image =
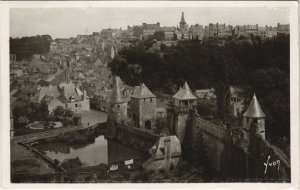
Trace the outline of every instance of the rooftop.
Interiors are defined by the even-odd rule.
[[[186,81],[184,85],[181,89],[181,86],[177,93],[173,96],[173,98],[181,100],[193,100],[197,99],[196,97],[191,90],[188,84],[187,83]]]
[[[134,92],[133,96],[132,97],[141,99],[142,98],[154,98],[156,97],[147,87],[143,82],[140,86],[136,86]]]
[[[254,95],[249,106],[246,111],[243,115],[244,117],[255,118],[264,118],[266,116],[264,112],[263,112],[257,99],[255,93]]]
[[[126,100],[122,93],[121,94],[121,90],[120,85],[121,85],[121,81],[120,77],[116,76],[115,78],[115,82],[114,87],[112,92],[111,97],[110,99],[112,103],[122,103],[126,101]]]

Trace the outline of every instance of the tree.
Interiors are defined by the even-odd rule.
[[[72,117],[74,113],[73,111],[69,109],[65,109],[64,112],[64,116],[67,117]]]
[[[152,39],[156,39],[157,41],[161,41],[165,40],[165,36],[163,31],[157,31],[153,34]]]
[[[73,118],[73,124],[78,126],[81,122],[81,117],[77,116],[76,116],[74,117]]]
[[[186,80],[192,89],[197,89],[214,88],[217,96],[217,118],[226,122],[231,119],[228,107],[229,101],[229,87],[232,85],[246,87],[251,90],[251,97],[254,91],[259,98],[259,102],[267,116],[266,123],[266,135],[270,134],[280,136],[289,136],[290,126],[289,118],[290,114],[289,108],[290,102],[289,97],[290,93],[289,89],[290,57],[289,35],[278,35],[277,37],[262,40],[255,37],[251,40],[244,37],[237,39],[230,39],[206,38],[200,43],[193,40],[188,40],[178,41],[178,44],[164,49],[164,55],[161,56],[157,53],[152,53],[147,51],[149,45],[154,40],[146,41],[148,40],[141,41],[131,47],[123,48],[119,53],[120,57],[111,61],[110,66],[113,74],[119,75],[123,79],[126,84],[134,86],[144,81],[151,89],[168,93],[172,96]]]
[[[58,106],[53,110],[55,111],[53,111],[55,116],[59,116],[63,117],[64,115],[65,110],[62,106]]]
[[[47,106],[46,102],[43,101],[39,106],[37,116],[38,114],[39,120],[42,120],[46,118],[49,114],[48,105]]]

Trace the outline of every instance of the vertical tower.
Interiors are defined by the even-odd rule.
[[[170,110],[168,110],[168,114],[170,126],[170,131],[176,135],[180,141],[181,142],[182,142],[185,135],[186,125],[187,125],[187,121],[189,114],[189,110],[193,109],[193,105],[195,105],[196,97],[192,92],[186,81],[184,85],[184,86],[179,89],[177,93],[173,96],[174,100],[174,101]]]
[[[185,12],[182,12],[181,19],[181,21],[179,23],[179,29],[182,31],[186,29],[187,29],[187,23],[185,22],[184,13]]]
[[[124,97],[121,91],[120,86],[120,79],[117,75],[115,78],[115,82],[114,86],[110,99],[111,105],[108,116],[108,122],[110,125],[114,125],[118,124],[125,125],[127,124],[127,101]]]
[[[147,87],[144,83],[139,86],[136,86],[135,89],[134,93],[131,98],[130,102],[130,106],[133,124],[136,127],[144,129],[155,129],[156,125],[156,97]]]
[[[115,55],[115,51],[113,46],[111,46],[111,52],[110,50],[111,56],[110,54],[111,59],[114,59]]]
[[[265,114],[262,110],[258,101],[255,94],[254,95],[249,106],[246,111],[243,115],[244,119],[243,126],[244,124],[244,139],[247,146],[249,146],[251,142],[251,137],[256,134],[261,136],[264,140],[265,138]]]
[[[67,69],[63,72],[65,72],[64,75],[65,73],[64,77],[65,75],[64,79],[64,82],[67,83],[69,83],[69,70]]]

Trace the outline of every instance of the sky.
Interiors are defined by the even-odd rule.
[[[228,25],[258,24],[260,26],[270,25],[275,27],[278,23],[285,24],[289,23],[289,11],[285,8],[277,8],[253,7],[249,8],[237,7],[233,8],[227,7],[188,7],[180,8],[172,7],[170,8],[146,7],[123,8],[113,7],[107,8],[29,8],[17,9],[15,8],[10,10],[10,37],[21,37],[48,34],[55,38],[75,37],[79,34],[90,34],[93,32],[98,32],[105,28],[119,28],[126,29],[128,25],[140,25],[145,22],[148,23],[155,23],[160,22],[160,26],[177,26],[181,17],[181,12],[184,12],[187,25],[196,24],[208,25],[208,23],[224,23]]]

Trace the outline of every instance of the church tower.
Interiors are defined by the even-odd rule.
[[[185,22],[184,13],[185,12],[182,12],[181,19],[181,21],[179,23],[179,29],[182,31],[187,29],[187,23]]]
[[[249,106],[246,111],[243,115],[244,121],[243,123],[244,127],[244,138],[246,145],[248,145],[249,146],[251,142],[251,137],[256,134],[256,135],[260,135],[264,140],[265,138],[265,119],[266,115],[265,114],[262,110],[258,101],[255,94],[254,95]]]
[[[119,124],[122,125],[126,125],[127,123],[127,101],[123,95],[121,91],[120,82],[121,84],[121,79],[117,76],[116,75],[115,80],[114,87],[111,95],[110,100],[111,105],[108,116],[108,121],[109,125],[115,125]]]

